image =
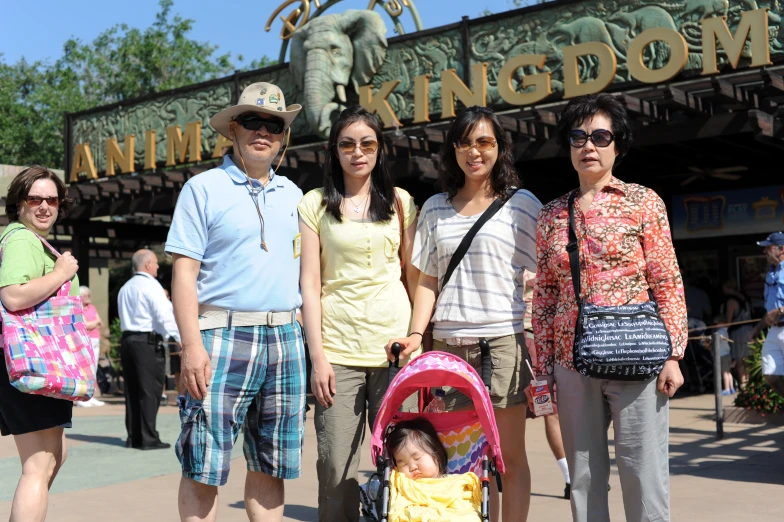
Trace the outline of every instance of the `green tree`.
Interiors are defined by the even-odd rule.
[[[188,38],[193,26],[193,21],[170,13],[174,0],[159,0],[160,9],[152,26],[143,31],[120,23],[102,33],[92,42],[86,44],[77,39],[69,39],[64,46],[64,55],[54,66],[60,73],[73,72],[78,79],[82,96],[92,103],[109,103],[145,95],[157,91],[171,89],[228,74],[234,70],[230,54],[216,55],[217,47]]]
[[[63,168],[64,153],[63,142],[64,114],[114,102],[123,101],[159,91],[176,88],[230,74],[235,68],[230,53],[218,54],[216,46],[189,38],[195,21],[172,14],[173,0],[160,0],[155,22],[144,31],[120,23],[101,33],[91,42],[85,43],[75,37],[64,43],[63,54],[53,65],[40,62],[29,63],[23,58],[14,64],[6,64],[0,53],[0,163],[23,165],[39,163],[56,168]],[[249,63],[249,68],[259,68],[277,63],[264,56]],[[243,57],[238,55],[237,60],[243,62]]]

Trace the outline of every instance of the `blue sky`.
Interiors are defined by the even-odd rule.
[[[17,1],[3,1],[0,23],[0,50],[6,63],[13,63],[22,57],[30,61],[42,60],[52,62],[61,56],[64,42],[74,36],[85,42],[92,41],[97,35],[115,24],[122,23],[142,29],[150,27],[158,10],[158,0],[78,0],[65,2],[61,0]],[[273,58],[278,58],[281,42],[279,35],[283,24],[278,18],[268,33],[264,30],[267,20],[283,0],[257,0],[253,2],[233,0],[175,0],[173,12],[195,21],[191,38],[218,46],[220,52],[231,52],[233,56],[243,54],[247,63],[265,54]],[[414,0],[425,29],[459,21],[463,15],[477,18],[486,7],[495,13],[515,8],[511,0]],[[343,9],[366,9],[369,0],[343,0],[328,12],[337,12]],[[406,32],[414,31],[414,25],[408,12],[402,17]],[[295,4],[282,11],[288,15]],[[243,65],[234,58],[235,65]],[[382,12],[381,7],[376,7],[377,12]],[[389,36],[395,36],[391,28]]]

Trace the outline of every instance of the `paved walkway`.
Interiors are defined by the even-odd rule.
[[[759,425],[726,425],[724,441],[715,442],[715,425],[711,420],[713,396],[705,395],[674,400],[671,404],[671,431],[672,519],[716,522],[742,520],[761,522],[782,520],[782,497],[784,481],[784,428]],[[74,428],[67,431],[70,444],[68,461],[52,488],[48,520],[56,522],[80,522],[88,518],[110,522],[149,520],[178,521],[176,500],[179,477],[177,459],[171,450],[146,452],[124,449],[124,406],[114,400],[104,408],[76,410]],[[561,498],[564,481],[547,447],[542,420],[527,422],[526,441],[533,477],[533,496],[529,520],[570,521],[569,503]],[[316,447],[312,418],[309,414],[304,454],[305,472],[302,478],[287,483],[286,521],[315,521],[317,517]],[[243,502],[244,461],[239,447],[228,484],[220,492],[219,521],[246,521]],[[0,520],[7,520],[11,500],[20,469],[11,437],[0,438]],[[159,427],[163,440],[173,443],[177,437],[179,421],[174,407],[161,408]],[[624,520],[621,493],[616,471],[614,467],[611,479],[610,506],[613,520]],[[369,474],[367,440],[361,469],[364,477]]]

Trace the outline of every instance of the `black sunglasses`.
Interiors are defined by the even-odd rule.
[[[251,131],[256,131],[264,127],[272,134],[281,134],[285,129],[285,121],[278,119],[264,119],[256,115],[250,115],[248,116],[240,116],[235,119],[236,122],[244,128]]]
[[[614,141],[615,137],[609,130],[601,129],[596,130],[590,134],[587,134],[584,130],[574,129],[569,134],[569,142],[572,147],[579,148],[584,146],[589,139],[591,140],[596,147],[604,148],[609,146]]]

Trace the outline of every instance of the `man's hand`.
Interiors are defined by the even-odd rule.
[[[212,373],[210,360],[206,350],[203,346],[194,345],[187,348],[183,348],[181,356],[181,378],[191,396],[199,400],[203,400],[206,397],[207,391],[211,381]]]
[[[538,381],[546,381],[550,392],[552,405],[553,403],[553,414],[558,414],[557,406],[554,400],[554,388],[555,384],[554,375],[541,375],[533,378]],[[531,412],[535,412],[532,394],[530,388],[530,383],[524,386],[524,392],[528,402],[528,407]]]
[[[385,348],[388,355],[388,361],[394,362],[395,358],[391,351],[391,347],[395,342],[399,343],[401,347],[401,351],[398,359],[403,360],[420,347],[423,339],[421,335],[417,334],[413,334],[406,338],[393,339],[389,341]]]
[[[672,398],[676,392],[684,383],[684,379],[679,367],[678,361],[675,359],[670,359],[666,361],[662,370],[658,377],[657,386],[658,391],[665,394],[669,397]]]
[[[313,361],[311,376],[311,389],[317,401],[325,408],[329,408],[334,402],[333,397],[336,393],[336,383],[335,376],[332,365],[322,356]]]

